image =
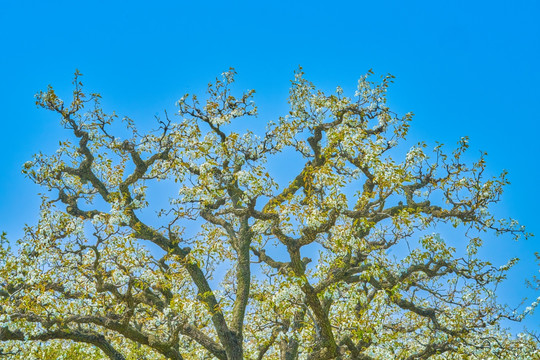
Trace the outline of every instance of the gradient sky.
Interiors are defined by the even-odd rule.
[[[2,1],[0,8],[0,101],[3,116],[0,121],[0,149],[2,168],[0,175],[0,230],[6,230],[12,239],[20,237],[24,224],[36,222],[40,189],[20,174],[21,165],[38,151],[53,152],[59,141],[67,136],[54,116],[35,107],[33,95],[51,83],[61,95],[69,96],[73,71],[77,68],[84,74],[86,89],[102,93],[104,109],[132,117],[139,124],[150,126],[154,116],[165,110],[174,111],[174,102],[186,92],[201,93],[206,84],[231,66],[239,72],[237,89],[255,88],[262,121],[287,113],[286,98],[293,72],[299,65],[303,66],[307,78],[324,89],[333,90],[337,84],[352,90],[359,76],[372,67],[378,77],[389,72],[397,77],[389,93],[389,107],[401,114],[411,111],[416,114],[409,137],[411,143],[422,140],[431,145],[439,141],[453,146],[462,136],[470,136],[471,160],[482,150],[488,153],[488,170],[494,175],[506,168],[511,182],[497,211],[502,217],[515,217],[537,236],[527,241],[514,242],[496,238],[487,243],[484,254],[497,264],[514,255],[523,259],[500,292],[501,299],[516,306],[524,296],[535,297],[540,294],[524,288],[524,280],[539,272],[533,253],[539,251],[540,224],[538,220],[540,160],[539,124],[540,44],[540,3],[536,1],[345,1],[332,3],[328,1],[252,1],[161,1],[151,5],[149,1]],[[540,329],[540,310],[525,322],[529,329]]]

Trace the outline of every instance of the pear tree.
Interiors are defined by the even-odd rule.
[[[469,161],[467,137],[451,150],[440,144],[430,149],[424,142],[411,146],[405,141],[412,115],[399,116],[388,107],[385,96],[392,77],[373,82],[368,74],[360,79],[355,93],[348,97],[340,87],[331,95],[318,89],[297,70],[290,89],[289,113],[260,127],[253,90],[236,95],[233,90],[235,71],[231,69],[209,86],[205,96],[184,96],[176,103],[177,114],[158,117],[154,131],[140,131],[133,120],[103,111],[99,94],[84,92],[80,73],[75,73],[73,94],[68,102],[61,99],[52,87],[35,95],[38,106],[56,113],[68,136],[51,155],[40,153],[23,165],[23,173],[44,189],[38,223],[26,227],[24,236],[15,243],[3,235],[0,256],[0,354],[10,359],[218,359],[222,360],[261,359],[291,360],[296,359],[540,359],[539,341],[531,334],[515,335],[505,330],[504,321],[522,316],[498,301],[496,289],[516,260],[495,266],[478,254],[481,246],[495,235],[514,237],[528,236],[516,220],[496,220],[493,209],[508,182],[505,173],[495,177],[486,176],[485,156]]]

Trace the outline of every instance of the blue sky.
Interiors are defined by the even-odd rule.
[[[33,94],[51,84],[62,94],[70,94],[72,73],[78,68],[88,89],[102,93],[104,109],[132,117],[139,124],[150,126],[154,116],[166,109],[174,111],[174,101],[187,92],[200,93],[210,81],[231,66],[238,70],[238,89],[256,88],[262,122],[287,112],[286,98],[293,71],[300,65],[304,67],[306,77],[325,89],[334,89],[337,84],[352,90],[359,76],[372,67],[377,76],[391,72],[397,78],[389,93],[389,104],[398,113],[415,112],[409,139],[413,142],[423,140],[430,144],[439,141],[453,146],[464,135],[470,136],[472,159],[482,150],[488,153],[488,168],[492,174],[508,169],[511,183],[497,211],[502,216],[513,216],[539,236],[523,243],[492,239],[484,253],[499,262],[504,258],[517,256],[523,259],[501,293],[502,298],[514,304],[524,296],[534,296],[533,292],[524,289],[524,279],[538,273],[533,254],[539,250],[540,223],[538,219],[540,160],[539,124],[540,78],[540,4],[536,1],[354,1],[346,2],[310,1],[282,2],[214,1],[200,2],[160,1],[155,4],[145,1],[118,2],[32,1],[3,1],[0,7],[0,101],[3,116],[0,121],[0,151],[3,171],[0,176],[0,230],[6,230],[13,237],[20,236],[23,225],[36,221],[40,190],[20,174],[21,165],[38,151],[53,152],[59,140],[67,136],[52,115],[35,107]],[[530,328],[540,328],[539,312],[525,324]]]

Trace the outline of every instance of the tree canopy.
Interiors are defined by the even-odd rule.
[[[205,97],[184,96],[177,102],[178,114],[157,118],[157,130],[140,133],[133,120],[104,112],[98,93],[85,93],[77,71],[71,101],[63,101],[51,87],[36,95],[36,105],[56,113],[70,135],[51,156],[40,153],[22,167],[25,174],[44,189],[38,224],[26,227],[25,236],[14,245],[3,235],[0,257],[0,338],[3,354],[15,359],[228,359],[532,359],[540,355],[538,340],[531,333],[515,336],[503,328],[502,320],[523,317],[497,301],[495,290],[517,259],[497,267],[477,254],[484,240],[493,235],[528,236],[515,220],[497,220],[491,211],[507,184],[506,173],[494,177],[486,176],[484,154],[475,162],[466,161],[467,138],[462,138],[455,149],[448,151],[440,144],[431,149],[422,142],[408,148],[405,140],[412,115],[397,116],[386,104],[386,91],[393,78],[387,75],[377,84],[362,76],[353,96],[346,96],[340,87],[331,95],[317,89],[298,69],[291,84],[288,114],[266,124],[266,131],[238,130],[258,116],[252,90],[236,96],[232,90],[235,73],[233,68],[209,86]]]

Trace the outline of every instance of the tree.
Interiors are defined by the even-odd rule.
[[[411,114],[399,117],[386,106],[386,91],[393,77],[385,76],[379,85],[362,76],[354,97],[344,96],[342,88],[327,96],[297,71],[289,94],[290,114],[270,123],[259,137],[252,131],[239,131],[238,122],[257,116],[252,90],[235,97],[231,90],[235,73],[232,69],[209,87],[205,101],[185,95],[178,102],[178,122],[165,115],[154,132],[140,133],[128,117],[121,123],[100,108],[100,94],[85,94],[77,71],[71,103],[63,102],[51,87],[37,95],[36,105],[55,112],[71,135],[53,155],[39,154],[24,165],[23,173],[45,188],[38,225],[26,227],[24,236],[13,251],[3,235],[0,277],[1,339],[10,358],[211,359],[473,359],[530,358],[539,354],[538,342],[530,335],[513,336],[503,329],[500,321],[517,316],[497,301],[494,290],[516,260],[497,268],[477,256],[483,238],[489,234],[526,235],[516,221],[496,221],[490,210],[502,193],[507,174],[486,178],[484,155],[470,165],[462,158],[468,146],[466,138],[448,155],[440,144],[430,152],[423,142],[403,151]],[[266,161],[299,163],[299,167],[278,171]],[[173,193],[168,202],[163,199],[171,188]]]

